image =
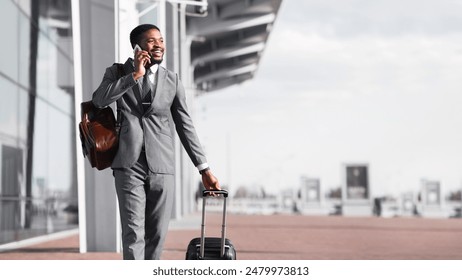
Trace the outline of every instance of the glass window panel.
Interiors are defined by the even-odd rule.
[[[71,117],[49,106],[41,100],[37,100],[36,112],[34,144],[34,178],[46,178],[48,191],[67,191],[72,184],[71,171],[73,167],[72,154],[74,134],[73,131],[73,121]]]
[[[2,61],[0,64],[0,72],[12,79],[17,80],[18,70],[18,58],[19,54],[18,49],[18,35],[20,30],[18,26],[19,18],[19,13],[16,5],[11,1],[0,1],[0,18],[2,19],[2,23],[0,28],[1,36],[6,40],[1,40],[3,41],[0,48],[2,55]],[[27,53],[23,54],[27,56]]]
[[[19,91],[16,85],[0,76],[0,114],[0,130],[1,134],[11,137],[17,138],[18,134],[18,111],[19,103],[18,101]]]
[[[18,22],[18,43],[16,47],[18,51],[17,53],[18,69],[18,82],[23,86],[29,88],[29,64],[30,54],[29,56],[30,50],[30,22],[29,18],[24,15],[23,13],[19,13]]]
[[[27,133],[28,110],[29,100],[29,96],[28,92],[22,89],[19,89],[18,92],[17,114],[18,118],[18,128],[17,132],[18,132],[17,136],[22,142],[24,146],[26,145]]]
[[[37,68],[37,93],[41,98],[45,98],[52,105],[60,108],[64,111],[70,114],[72,111],[73,98],[69,95],[73,93],[73,64],[71,59],[72,53],[71,37],[66,37],[59,39],[55,39],[59,36],[57,30],[48,30],[48,36],[39,33],[39,46]],[[60,46],[59,46],[52,42],[60,42]],[[61,81],[57,79],[61,77]]]

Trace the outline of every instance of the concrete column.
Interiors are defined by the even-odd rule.
[[[117,0],[93,0],[79,2],[80,15],[81,59],[82,101],[91,100],[91,95],[101,82],[105,69],[117,60],[118,50],[116,39],[116,28]],[[91,168],[87,160],[85,158],[84,177],[84,184],[80,184],[79,191],[86,193],[83,200],[85,204],[79,203],[79,210],[86,210],[85,215],[80,215],[81,244],[87,248],[81,248],[82,252],[89,251],[116,252],[120,251],[120,241],[118,233],[118,209],[113,177],[111,168],[101,171]]]

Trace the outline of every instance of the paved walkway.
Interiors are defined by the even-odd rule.
[[[410,260],[418,259],[446,260],[453,259],[462,260],[462,221],[458,219],[387,218],[356,218],[332,216],[322,217],[286,215],[264,216],[228,215],[228,227],[227,236],[235,244],[238,260],[252,259],[261,260],[269,259],[292,260],[304,259],[311,260],[335,260],[352,259],[359,260],[380,259]],[[45,259],[58,260],[56,259],[115,260],[121,259],[121,253],[91,253],[79,254],[78,249],[78,234],[70,237],[55,240],[20,249],[0,253],[0,259],[32,260]],[[185,251],[190,239],[200,235],[200,215],[193,215],[182,220],[172,222],[166,243],[163,259],[172,260],[184,260]],[[219,236],[220,232],[221,214],[208,214],[207,235]]]

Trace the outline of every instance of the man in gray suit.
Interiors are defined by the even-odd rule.
[[[117,64],[107,68],[101,84],[93,94],[93,103],[100,108],[107,106],[116,101],[120,111],[121,123],[119,138],[119,148],[112,165],[120,211],[122,227],[123,251],[123,259],[159,259],[161,254],[171,215],[174,196],[174,127],[175,127],[184,148],[202,176],[202,182],[207,190],[220,190],[219,182],[211,172],[187,109],[184,89],[177,75],[161,66],[165,49],[161,31],[154,25],[144,24],[133,29],[130,35],[130,43],[135,50],[133,59],[129,58],[123,66],[125,75],[120,76]]]

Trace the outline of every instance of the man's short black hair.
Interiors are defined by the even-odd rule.
[[[132,46],[133,49],[137,43],[138,45],[139,43],[139,41],[142,34],[149,30],[154,29],[158,30],[160,33],[160,29],[155,25],[151,24],[141,24],[132,30],[130,34],[130,42]]]

